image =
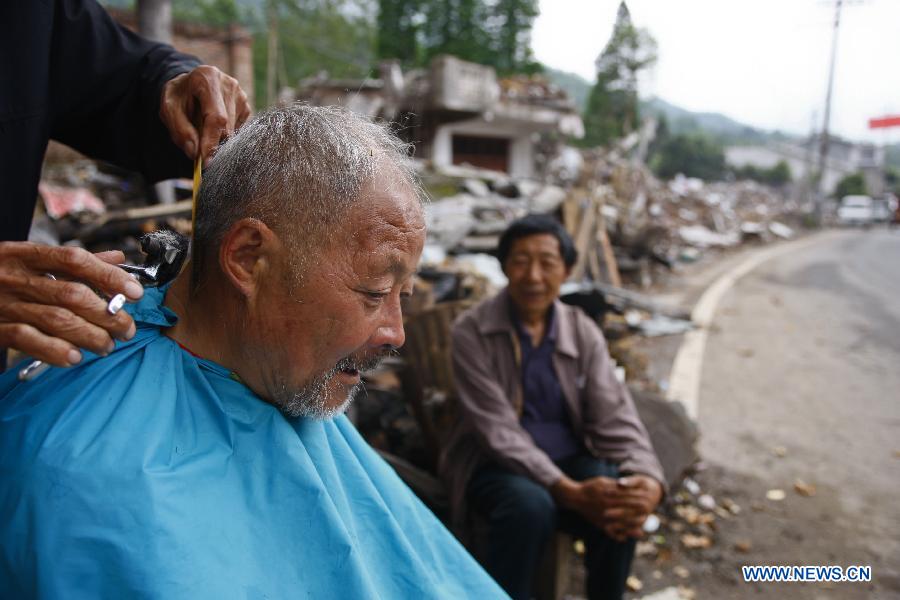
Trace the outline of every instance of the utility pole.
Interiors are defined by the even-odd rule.
[[[269,106],[275,104],[277,97],[277,75],[278,33],[277,8],[277,0],[268,0],[267,5],[268,30],[267,63],[266,77],[267,81],[266,90],[266,105]]]
[[[136,12],[137,12],[138,33],[151,40],[172,45],[173,33],[171,0],[137,0]],[[162,204],[171,204],[175,202],[175,191],[172,181],[168,180],[156,183],[154,187],[157,199]]]
[[[831,104],[836,56],[836,51],[840,20],[840,16],[843,0],[835,0],[835,12],[830,62],[822,132],[820,140],[818,163],[814,218],[817,225],[821,224],[825,194],[825,171],[829,148],[829,132]]]
[[[818,182],[814,164],[816,160],[815,145],[818,123],[818,113],[813,109],[811,116],[808,142],[805,146],[803,154],[803,161],[804,169],[802,178],[796,187],[796,199],[803,203],[810,201],[814,203],[817,201],[818,187]]]
[[[830,124],[831,104],[836,58],[838,34],[840,23],[841,10],[843,5],[860,4],[866,0],[833,0],[835,9],[833,28],[833,35],[830,60],[822,133],[819,142],[818,168],[816,173],[815,198],[815,220],[817,224],[821,223],[826,193],[825,187],[825,171],[827,163],[830,141],[829,128]]]
[[[137,16],[138,30],[141,35],[152,40],[172,45],[172,15],[171,0],[137,0]]]

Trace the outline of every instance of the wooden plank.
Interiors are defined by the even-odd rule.
[[[581,208],[580,198],[583,196],[579,191],[573,191],[561,205],[562,220],[564,226],[571,236],[576,236],[577,226],[580,220]]]
[[[598,222],[596,232],[596,240],[599,246],[598,250],[603,260],[604,271],[605,277],[600,277],[595,281],[603,281],[617,287],[621,287],[621,277],[615,257],[608,235],[605,220],[602,210],[609,193],[608,189],[597,194],[598,200],[597,204]]]
[[[191,212],[192,206],[192,200],[188,199],[170,204],[161,204],[129,209],[107,213],[101,220],[104,224],[116,221],[129,220],[139,220],[143,219],[167,217]]]
[[[588,269],[587,269],[589,277],[594,281],[602,281],[604,278],[604,270],[601,265],[599,258],[600,249],[596,245],[592,245],[588,253]]]
[[[425,344],[422,349],[424,362],[427,367],[427,374],[420,374],[421,378],[427,387],[433,387],[439,384],[438,377],[442,366],[440,358],[434,350],[434,345],[441,335],[440,325],[436,318],[436,308],[423,315],[424,337]]]
[[[587,262],[589,259],[588,254],[592,245],[591,240],[594,236],[594,231],[597,213],[595,200],[592,198],[588,198],[586,207],[582,212],[582,218],[578,226],[578,230],[574,240],[578,255],[576,262],[573,268],[571,278],[576,281],[583,279]]]
[[[588,245],[586,252],[588,260],[587,267],[588,276],[594,281],[600,281],[604,278],[604,273],[600,263],[599,256],[600,249],[597,244],[597,236],[594,235],[589,238]],[[603,217],[600,208],[600,202],[595,200],[592,204],[592,208],[595,212],[595,222],[594,226],[595,232],[598,228],[603,226]]]
[[[621,278],[615,257],[606,229],[605,224],[597,229],[597,238],[603,257],[603,261],[608,278],[607,282],[616,287],[622,287]]]
[[[446,391],[452,389],[453,384],[451,370],[450,341],[450,334],[452,318],[452,306],[444,306],[439,308],[436,315],[439,322],[437,329],[440,337],[434,340],[434,346],[435,358],[440,366],[440,380],[436,382],[436,387]]]

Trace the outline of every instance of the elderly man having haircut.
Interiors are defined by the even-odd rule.
[[[262,113],[223,145],[206,173],[200,193],[193,264],[168,290],[148,290],[138,304],[128,308],[138,325],[137,335],[104,357],[90,355],[71,369],[52,369],[33,381],[17,383],[14,371],[0,380],[0,598],[493,598],[504,594],[366,444],[341,413],[360,386],[360,372],[404,342],[400,297],[408,293],[426,235],[418,188],[406,162],[406,148],[384,128],[341,110],[295,106]]]
[[[461,315],[453,327],[453,365],[459,398],[460,418],[441,464],[450,485],[458,516],[465,503],[486,518],[488,528],[485,567],[513,598],[529,598],[531,580],[544,547],[558,525],[583,538],[586,544],[587,592],[590,600],[621,598],[642,523],[661,499],[663,472],[626,388],[616,380],[602,332],[582,311],[558,301],[560,288],[576,259],[572,239],[559,223],[546,216],[532,215],[512,223],[500,238],[497,255],[509,280],[508,288]]]

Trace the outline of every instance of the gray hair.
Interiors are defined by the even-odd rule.
[[[322,246],[331,227],[358,202],[364,187],[380,172],[388,172],[393,182],[408,186],[422,203],[424,196],[409,158],[410,145],[398,139],[386,124],[373,122],[342,107],[317,107],[298,103],[265,110],[246,123],[218,149],[214,159],[204,173],[197,203],[196,229],[194,233],[193,283],[199,283],[205,263],[211,262],[228,227],[242,218],[257,218],[271,228],[289,245],[295,272]]]

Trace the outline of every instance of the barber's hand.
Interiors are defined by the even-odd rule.
[[[10,347],[56,366],[71,366],[81,361],[80,347],[101,355],[113,350],[113,339],[127,340],[134,336],[136,329],[132,318],[123,310],[112,316],[107,311],[107,301],[99,297],[93,290],[100,291],[109,297],[123,292],[129,300],[138,300],[143,294],[143,288],[128,273],[113,265],[124,262],[124,255],[118,251],[93,254],[81,248],[48,246],[25,242],[1,242],[0,247],[0,347]],[[53,274],[58,280],[51,279],[47,274]]]
[[[660,483],[651,477],[640,474],[619,478],[616,490],[610,494],[609,503],[603,514],[605,522],[604,530],[609,535],[620,542],[629,537],[638,538],[643,536],[643,523],[658,505],[662,497],[662,487]]]
[[[205,163],[210,159],[221,140],[229,136],[247,120],[251,111],[247,96],[234,78],[209,65],[200,65],[190,72],[181,74],[168,81],[163,88],[160,106],[160,118],[169,130],[173,141],[193,160],[197,155],[198,147]],[[203,130],[198,131],[194,123],[199,123]]]

